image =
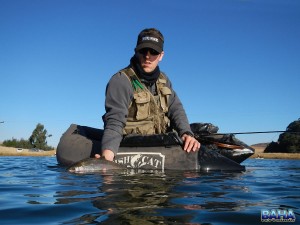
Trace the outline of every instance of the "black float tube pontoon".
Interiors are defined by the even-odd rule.
[[[159,135],[152,135],[147,137],[138,135],[128,136],[125,137],[122,142],[118,153],[115,158],[115,162],[125,165],[130,168],[152,169],[167,170],[195,170],[208,171],[217,170],[244,171],[245,167],[213,150],[207,149],[203,144],[200,151],[187,153],[181,149],[182,144],[181,140],[176,133],[169,133],[171,134]],[[57,147],[57,151],[56,155],[58,163],[63,166],[69,166],[81,160],[94,157],[95,153],[99,153],[101,146],[101,139],[103,134],[103,130],[80,125],[72,124],[67,131],[63,134]]]

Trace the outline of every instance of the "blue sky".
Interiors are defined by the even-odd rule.
[[[300,117],[300,0],[170,0],[154,1],[130,0],[126,1],[104,0],[0,0],[0,123],[0,141],[15,138],[28,138],[38,123],[42,123],[52,137],[48,138],[48,144],[55,147],[64,131],[73,123],[99,128],[103,127],[102,116],[104,112],[105,87],[111,76],[120,69],[127,66],[134,50],[138,33],[144,28],[157,27],[165,37],[165,55],[160,67],[169,77],[186,110],[190,122],[211,122],[219,127],[219,132],[232,132],[285,130],[288,124]],[[277,141],[278,134],[237,135],[237,137],[248,144]]]

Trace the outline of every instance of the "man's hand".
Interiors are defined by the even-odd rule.
[[[95,154],[95,158],[98,158],[103,157],[107,160],[109,161],[113,161],[114,157],[114,155],[113,151],[109,150],[110,149],[106,149],[102,151],[102,155],[100,156],[99,154]]]
[[[183,146],[184,151],[188,152],[189,153],[191,151],[196,151],[200,148],[201,144],[193,137],[187,134],[183,134],[182,137],[181,137],[184,143],[184,148]]]

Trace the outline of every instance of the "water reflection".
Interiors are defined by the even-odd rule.
[[[156,173],[142,173],[117,174],[108,174],[102,173],[86,175],[76,175],[70,174],[67,181],[62,180],[64,185],[72,186],[72,190],[65,190],[59,191],[54,195],[57,199],[56,204],[72,204],[80,202],[87,204],[91,203],[99,211],[82,215],[78,218],[67,221],[67,223],[89,223],[114,224],[168,224],[171,222],[178,222],[183,223],[190,220],[193,216],[192,213],[182,212],[177,211],[175,215],[164,215],[163,211],[171,211],[177,208],[174,204],[170,202],[170,199],[180,197],[185,193],[177,193],[172,190],[177,184],[182,182],[186,178],[196,178],[200,175],[196,173],[175,173],[171,174],[155,172]],[[80,179],[80,185],[76,182]]]
[[[83,203],[90,203],[99,211],[88,214],[81,215],[80,217],[67,222],[86,223],[117,224],[168,224],[172,223],[187,224],[195,218],[201,211],[205,212],[209,211],[214,212],[226,212],[239,211],[249,206],[254,206],[258,203],[252,203],[246,200],[237,201],[233,194],[239,193],[239,195],[249,192],[249,188],[242,183],[238,185],[237,181],[242,179],[244,173],[213,173],[181,172],[152,173],[103,174],[77,175],[69,175],[77,178],[71,186],[76,189],[56,193],[57,200],[56,204],[62,204],[82,202]],[[77,180],[81,180],[81,185],[75,186]]]

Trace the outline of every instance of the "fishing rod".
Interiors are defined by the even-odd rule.
[[[288,131],[281,131],[277,130],[279,131],[260,131],[242,132],[223,133],[195,133],[195,137],[201,141],[207,142],[207,141],[212,143],[219,147],[221,147],[229,149],[239,149],[242,147],[238,144],[233,144],[225,143],[213,140],[208,139],[205,137],[209,136],[228,135],[232,136],[238,134],[252,134],[271,133],[289,133],[300,134],[300,132]]]
[[[253,134],[270,133],[289,133],[300,134],[300,132],[294,131],[253,131],[249,132],[240,132],[224,133],[215,133],[199,134],[201,136],[220,135],[230,135],[247,134]]]

